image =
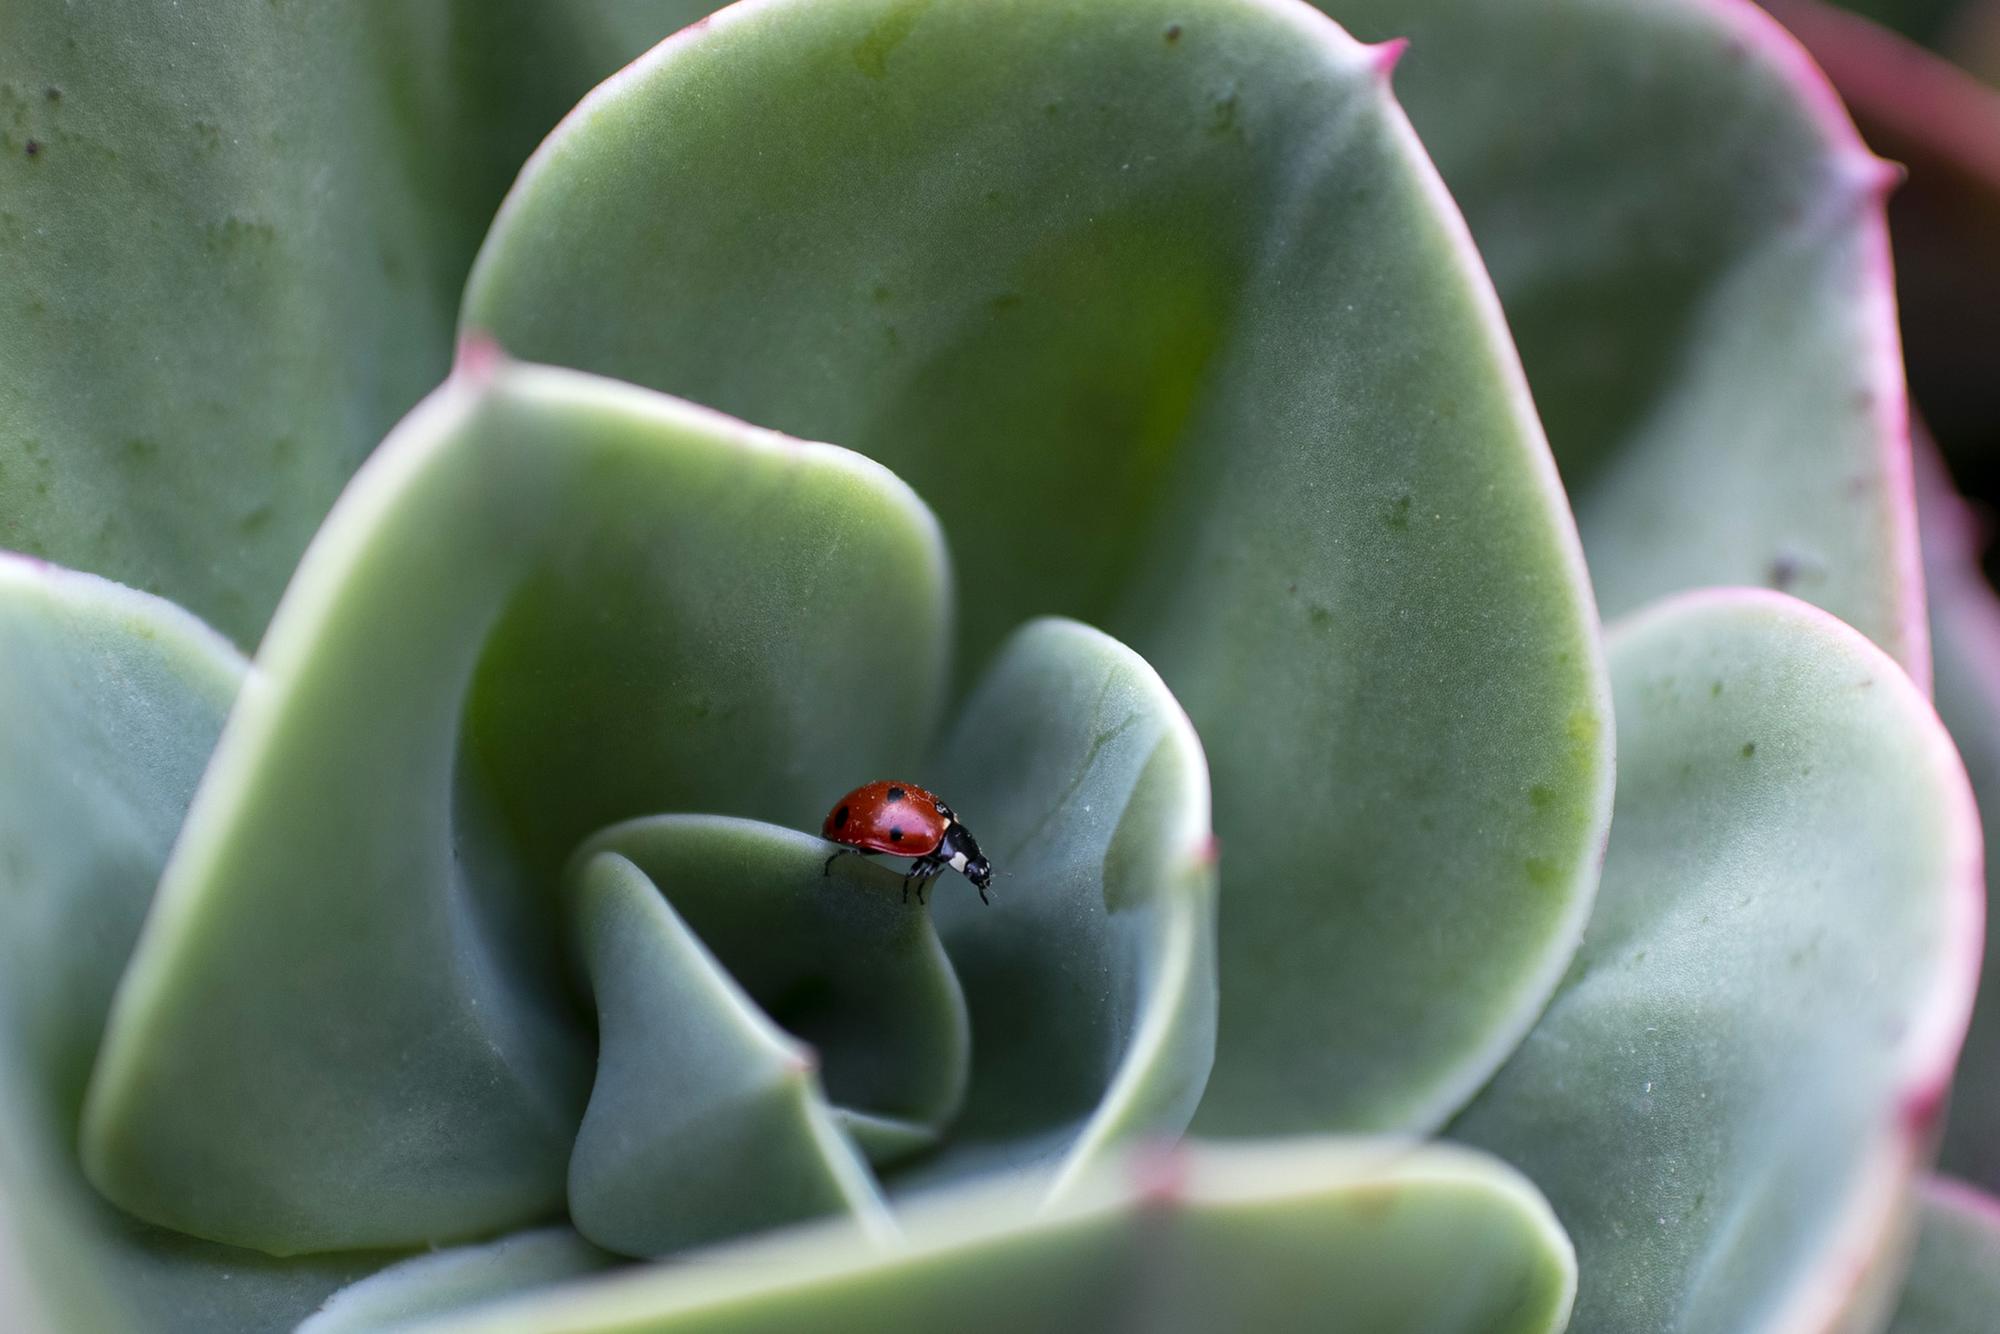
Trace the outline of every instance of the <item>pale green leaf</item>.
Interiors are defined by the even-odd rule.
[[[815,1075],[815,1059],[760,1011],[686,925],[644,870],[614,852],[595,852],[577,867],[571,889],[576,939],[592,994],[599,1036],[597,1075],[569,1164],[568,1211],[579,1232],[597,1244],[627,1255],[653,1256],[831,1213],[851,1213],[879,1234],[893,1231],[886,1210],[855,1146],[839,1131]]]
[[[1578,1246],[1580,1328],[1645,1333],[1826,1329],[1895,1238],[1910,1182],[1925,1157],[1971,1002],[1980,937],[1979,828],[1961,764],[1921,692],[1887,655],[1831,616],[1777,593],[1725,589],[1673,599],[1614,627],[1610,651],[1620,737],[1617,809],[1598,904],[1570,975],[1534,1031],[1451,1133],[1503,1155],[1543,1188]]]
[[[853,1230],[821,1229],[782,1233],[673,1265],[571,1285],[418,1327],[436,1334],[593,1334],[645,1330],[653,1334],[878,1334],[886,1330],[948,1330],[955,1334],[1096,1334],[1113,1329],[1179,1334],[1240,1330],[1272,1334],[1554,1334],[1562,1329],[1575,1288],[1574,1255],[1543,1201],[1524,1180],[1490,1159],[1460,1149],[1303,1140],[1115,1155],[1083,1181],[1067,1203],[1034,1217],[1023,1207],[1038,1184],[1032,1180],[941,1193],[907,1208],[908,1248],[884,1254]]]
[[[1913,1264],[1889,1334],[1989,1334],[2000,1309],[2000,1201],[1948,1179],[1936,1178],[1927,1183],[1919,1216],[1920,1230]]]
[[[1546,999],[1582,928],[1609,806],[1609,726],[1593,615],[1568,517],[1493,299],[1455,212],[1386,87],[1386,61],[1304,7],[1239,0],[751,0],[660,47],[588,97],[524,170],[477,262],[462,318],[524,354],[662,387],[758,423],[841,442],[888,463],[940,512],[962,570],[965,667],[1027,615],[1056,610],[1103,625],[1154,663],[1205,736],[1223,852],[1221,1040],[1203,1127],[1248,1133],[1291,1127],[1436,1125],[1494,1069]]]
[[[1178,1135],[1194,1113],[1213,1060],[1216,1022],[1215,882],[1207,768],[1192,726],[1152,669],[1127,647],[1079,623],[1045,618],[1022,628],[1004,644],[941,748],[937,788],[973,832],[996,872],[987,906],[962,882],[933,888],[931,909],[969,1003],[974,1067],[966,1106],[945,1149],[913,1171],[915,1187],[984,1170],[1063,1165],[1058,1190],[1112,1144],[1135,1137]]]
[[[333,1289],[382,1263],[388,1257],[352,1254],[285,1262],[152,1229],[112,1209],[85,1181],[76,1154],[76,1125],[107,1010],[173,839],[245,667],[221,638],[177,608],[107,581],[14,557],[0,557],[0,1326],[87,1334],[141,1328],[202,1334],[215,1329],[288,1326]]]
[[[1866,150],[1831,89],[1789,35],[1753,5],[1732,0],[1314,0],[1364,37],[1411,39],[1396,88],[1465,215],[1497,287],[1573,502],[1599,599],[1610,616],[1671,592],[1714,584],[1770,585],[1814,602],[1858,627],[1925,681],[1929,671],[1909,474],[1907,418],[1882,199],[1895,173]]]
[[[587,376],[501,363],[476,348],[459,375],[386,441],[324,528],[293,582],[197,800],[114,1013],[86,1112],[84,1158],[98,1186],[135,1213],[170,1227],[279,1252],[470,1238],[555,1213],[588,1081],[589,1046],[562,985],[552,883],[562,860],[595,827],[656,810],[703,810],[803,823],[853,778],[910,756],[931,732],[943,671],[947,579],[933,521],[911,494],[877,466],[843,451],[772,436],[673,401]],[[852,709],[862,697],[893,699],[893,711]]]

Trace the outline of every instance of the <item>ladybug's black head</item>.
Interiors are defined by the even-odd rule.
[[[986,891],[992,879],[992,868],[968,830],[954,819],[950,825],[942,841],[942,847],[949,865],[960,871],[979,891],[983,902],[988,901]]]

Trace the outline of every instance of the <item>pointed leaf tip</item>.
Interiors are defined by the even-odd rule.
[[[1865,152],[1853,159],[1851,169],[1865,195],[1873,202],[1879,203],[1901,188],[1909,176],[1908,169],[1901,163]]]
[[[489,383],[508,359],[505,351],[495,337],[481,330],[469,328],[462,333],[457,346],[452,372],[453,377],[475,387],[482,387]]]
[[[1163,1138],[1136,1145],[1128,1164],[1133,1195],[1141,1207],[1169,1207],[1187,1200],[1191,1168],[1190,1154],[1179,1141]]]
[[[1377,78],[1385,84],[1389,82],[1408,47],[1410,39],[1406,37],[1396,37],[1368,47],[1370,61]]]

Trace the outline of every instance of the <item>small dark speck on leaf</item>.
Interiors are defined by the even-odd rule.
[[[25,142],[24,149],[26,156],[32,159],[38,157],[41,151],[41,145],[38,140],[30,139]]]
[[[62,91],[59,87],[51,86],[45,89],[45,99],[51,103],[59,102],[62,98]]]
[[[1167,26],[1165,30],[1165,39],[1167,43],[1172,44],[1177,43],[1183,32],[1182,26],[1176,22]]]
[[[1745,742],[1742,747],[1740,753],[1742,757],[1748,759],[1755,755],[1756,745],[1754,742]]]

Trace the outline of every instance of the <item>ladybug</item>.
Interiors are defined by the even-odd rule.
[[[947,867],[961,872],[978,890],[983,903],[990,903],[987,893],[993,871],[972,836],[945,802],[916,784],[880,780],[854,789],[835,804],[823,823],[823,838],[846,846],[828,858],[822,873],[829,875],[833,861],[844,855],[872,856],[884,854],[917,858],[903,880],[905,901],[913,883],[922,904],[926,885]]]

